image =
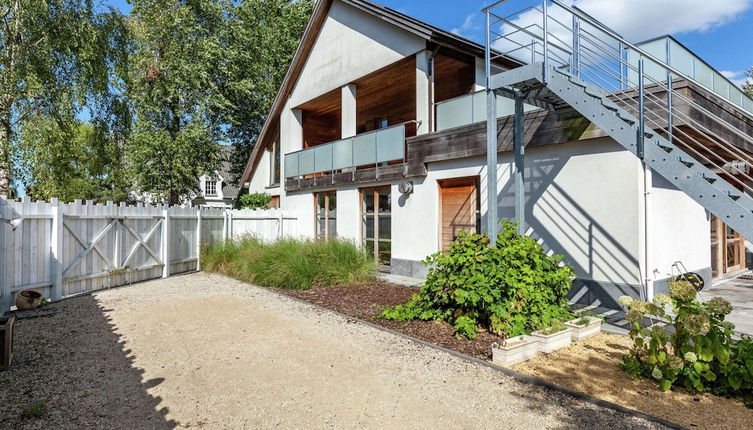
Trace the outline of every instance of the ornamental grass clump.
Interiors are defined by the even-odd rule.
[[[732,340],[733,325],[724,319],[733,309],[728,301],[718,297],[705,302],[699,302],[694,287],[686,281],[677,281],[669,284],[669,295],[659,294],[649,303],[625,297],[620,298],[620,303],[627,308],[626,317],[632,325],[630,332],[633,345],[629,353],[623,356],[622,368],[632,375],[654,379],[663,390],[681,386],[691,392],[710,392],[720,395],[738,395],[744,397],[748,405],[753,394],[753,340],[746,338],[736,342]],[[648,329],[641,324],[645,317],[652,319],[663,319],[674,328],[673,334],[657,324]]]
[[[489,247],[489,239],[486,235],[461,233],[448,249],[428,257],[424,262],[430,269],[425,283],[409,302],[384,310],[381,317],[393,320],[430,320],[443,321],[453,324],[456,336],[474,339],[480,327],[507,338],[527,333],[549,326],[556,320],[567,320],[571,318],[567,296],[574,275],[571,268],[561,264],[561,256],[547,256],[540,244],[532,238],[519,235],[514,223],[504,222],[497,238],[496,247]]]
[[[371,255],[351,242],[333,239],[324,241],[314,240],[284,239],[274,242],[264,242],[251,237],[239,240],[212,244],[202,249],[202,265],[205,271],[221,273],[243,281],[266,287],[285,289],[307,289],[319,286],[342,286],[359,284],[373,279],[375,271],[375,262]]]

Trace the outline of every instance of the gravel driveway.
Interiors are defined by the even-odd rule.
[[[657,425],[524,383],[495,371],[266,290],[220,276],[198,273],[124,287],[70,299],[52,306],[62,311],[51,317],[19,320],[17,327],[15,366],[8,372],[0,372],[0,428],[173,428],[177,427],[222,428],[355,428],[488,429],[492,428],[541,429],[662,428]],[[46,402],[46,412],[39,418],[18,418],[22,409],[37,401]]]

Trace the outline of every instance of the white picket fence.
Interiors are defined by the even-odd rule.
[[[89,202],[60,203],[54,199],[50,202],[33,202],[27,198],[17,201],[8,200],[0,195],[0,315],[12,309],[14,293],[26,289],[33,289],[54,300],[77,294],[200,269],[200,244],[252,235],[266,241],[272,241],[284,236],[297,236],[296,218],[280,210],[239,210],[201,209],[189,207],[100,204]]]

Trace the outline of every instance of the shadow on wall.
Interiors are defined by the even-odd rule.
[[[610,231],[568,190],[554,180],[572,157],[564,147],[559,153],[553,151],[546,157],[527,157],[525,166],[526,222],[532,237],[540,241],[549,254],[563,254],[565,262],[574,268],[577,277],[570,298],[575,302],[618,308],[617,298],[622,295],[629,295],[638,298],[642,294],[641,273],[637,246],[632,250]],[[514,184],[510,178],[505,184],[500,183],[498,196],[499,216],[514,220]],[[622,217],[622,209],[616,204],[608,216]],[[628,226],[625,233],[636,237],[638,233],[637,223],[633,233]],[[588,185],[588,178],[584,175],[582,184]],[[607,202],[594,202],[594,204],[610,204]],[[485,213],[481,222],[487,222]],[[632,223],[638,220],[624,220]]]
[[[10,371],[0,372],[0,428],[131,428],[174,429],[178,423],[164,418],[169,410],[165,407],[160,408],[161,398],[152,396],[146,391],[164,382],[163,377],[141,382],[144,371],[133,366],[134,358],[130,350],[124,350],[123,343],[107,315],[108,310],[101,307],[92,295],[84,295],[53,304],[51,307],[62,311],[54,316],[17,320],[15,339],[15,353]],[[38,418],[21,418],[22,410],[39,401],[45,402],[45,412]]]

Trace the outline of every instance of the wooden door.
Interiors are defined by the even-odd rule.
[[[456,239],[461,230],[473,233],[478,232],[480,211],[478,193],[478,177],[472,177],[439,181],[440,193],[440,243],[442,249],[448,249],[451,242]]]

